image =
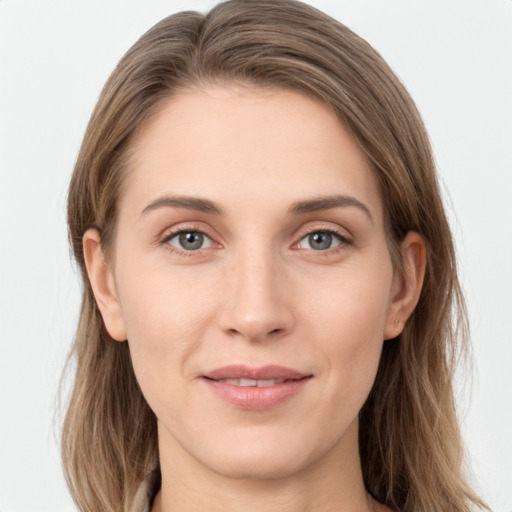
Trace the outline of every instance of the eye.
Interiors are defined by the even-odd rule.
[[[197,250],[211,247],[213,244],[212,240],[206,235],[199,231],[180,231],[167,238],[166,243],[178,249],[186,251],[197,251]]]
[[[309,249],[317,251],[324,251],[338,246],[344,243],[349,243],[343,236],[331,231],[321,230],[310,233],[299,241],[298,247],[302,249]]]

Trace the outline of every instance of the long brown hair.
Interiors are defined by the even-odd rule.
[[[262,87],[290,88],[322,100],[341,118],[373,165],[384,199],[388,245],[395,268],[400,271],[399,243],[411,229],[423,235],[427,246],[427,270],[419,303],[398,339],[386,341],[375,384],[360,414],[360,451],[365,485],[370,495],[393,510],[407,512],[462,512],[483,505],[463,479],[463,452],[452,387],[455,364],[465,350],[467,334],[466,310],[457,277],[454,245],[441,199],[430,143],[420,116],[408,93],[378,53],[366,42],[343,25],[311,7],[292,0],[229,0],[218,5],[206,15],[186,11],[166,18],[144,34],[124,56],[105,85],[86,131],[69,189],[68,218],[70,241],[84,281],[82,307],[71,359],[76,361],[76,377],[63,429],[62,448],[67,479],[80,511],[136,511],[139,498],[151,500],[159,484],[156,419],[143,397],[132,369],[128,344],[113,342],[105,329],[85,271],[82,238],[88,227],[98,228],[107,257],[115,235],[118,202],[131,143],[138,130],[168,98],[189,87],[236,82]],[[141,487],[149,478],[151,485]]]

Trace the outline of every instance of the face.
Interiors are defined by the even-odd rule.
[[[171,458],[230,476],[265,478],[294,473],[316,464],[351,456],[357,451],[357,416],[373,384],[384,339],[393,337],[400,291],[387,248],[383,218],[383,206],[376,179],[364,155],[341,123],[325,105],[293,91],[215,88],[188,92],[172,98],[136,139],[120,211],[113,259],[109,263],[104,286],[96,286],[96,293],[109,333],[120,341],[127,338],[137,379],[148,402],[158,419],[161,450]]]

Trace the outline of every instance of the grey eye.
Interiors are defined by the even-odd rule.
[[[212,246],[212,241],[204,234],[200,232],[194,231],[183,231],[178,233],[177,233],[169,239],[169,243],[173,246],[186,251],[194,251],[208,247]]]
[[[300,248],[316,250],[320,251],[329,249],[337,246],[341,244],[341,240],[339,236],[333,233],[326,231],[317,231],[310,234],[306,236],[299,242]]]

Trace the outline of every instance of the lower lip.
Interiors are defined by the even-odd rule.
[[[286,381],[282,383],[270,386],[262,387],[251,386],[245,387],[205,378],[205,381],[217,396],[234,406],[241,409],[248,410],[264,410],[276,407],[300,392],[307,384],[311,379],[311,377],[306,377],[302,379]]]

